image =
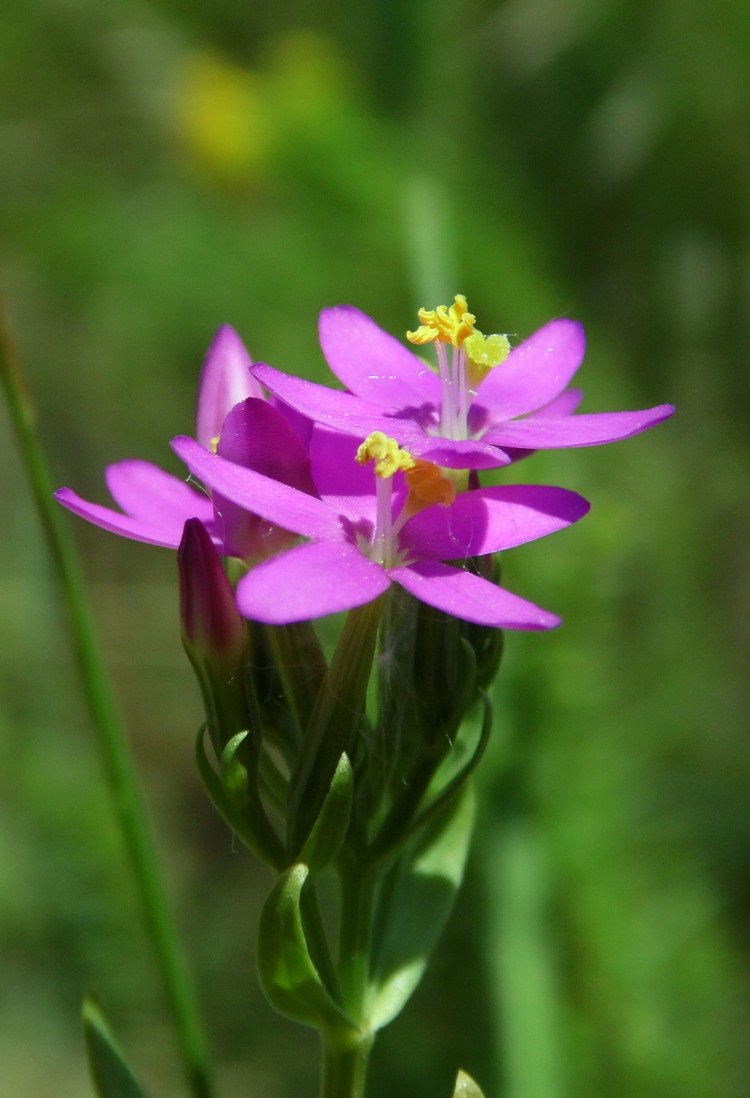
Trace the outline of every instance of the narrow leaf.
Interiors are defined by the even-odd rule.
[[[272,1006],[284,1016],[323,1031],[338,1031],[356,1028],[330,996],[310,956],[300,907],[302,890],[308,875],[308,868],[301,863],[290,868],[278,879],[263,908],[259,927],[258,968],[261,985]]]
[[[343,752],[333,777],[329,790],[320,812],[297,860],[306,864],[312,873],[318,872],[330,864],[338,853],[345,839],[351,814],[353,798],[353,771],[347,755]]]
[[[462,1070],[459,1070],[457,1076],[453,1094],[453,1098],[484,1098],[483,1092],[470,1075]]]
[[[212,766],[205,752],[204,741],[207,726],[203,725],[199,732],[196,741],[196,759],[199,772],[207,794],[213,805],[230,828],[252,852],[268,865],[277,868],[284,862],[279,841],[272,831],[266,819],[252,819],[248,811],[243,811],[228,794],[219,776]],[[239,737],[234,737],[227,748],[236,741]],[[236,780],[239,773],[233,770],[233,776]]]
[[[93,1085],[99,1098],[145,1098],[145,1093],[136,1080],[98,1005],[90,996],[84,1000],[83,1011],[83,1022],[84,1036]]]
[[[69,526],[53,496],[53,484],[46,456],[37,431],[37,416],[26,381],[0,314],[0,384],[4,390],[22,461],[41,521],[68,614],[67,621],[71,643],[80,668],[85,695],[110,791],[110,800],[131,866],[175,1028],[181,1057],[194,1097],[208,1098],[213,1092],[206,1047],[195,994],[172,913],[164,874],[156,852],[130,749],[97,639],[79,560]]]
[[[463,875],[473,824],[473,797],[471,787],[467,786],[458,798],[447,805],[431,824],[426,835],[403,854],[391,872],[391,878],[383,892],[375,923],[375,950],[369,1023],[374,1031],[388,1024],[403,1008],[418,984],[449,914]]]

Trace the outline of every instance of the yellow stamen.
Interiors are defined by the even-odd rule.
[[[477,330],[465,340],[464,347],[467,357],[467,377],[470,387],[475,388],[486,376],[490,370],[505,360],[510,352],[510,344],[506,335],[498,334],[485,336]]]
[[[508,355],[510,351],[510,342],[505,334],[496,334],[485,336],[477,330],[465,342],[465,351],[475,365],[489,369],[501,363]]]
[[[447,506],[453,503],[456,497],[456,489],[454,485],[437,465],[422,459],[414,459],[414,466],[406,471],[405,476],[409,489],[409,497],[410,509],[415,511],[424,507],[437,503]]]
[[[218,450],[218,445],[220,440],[220,436],[216,435],[211,438],[210,443],[210,449],[213,454],[216,454]]]
[[[384,432],[376,431],[367,437],[357,450],[356,459],[358,463],[365,464],[371,461],[375,462],[374,470],[376,475],[383,478],[391,477],[399,470],[408,470],[414,468],[415,460],[409,452],[399,446],[395,439],[388,437]]]
[[[450,306],[438,306],[435,310],[419,309],[418,315],[421,325],[416,331],[406,333],[407,339],[414,344],[423,345],[432,342],[441,342],[448,343],[455,347],[460,347],[469,336],[474,332],[475,316],[468,311],[467,301],[465,295],[457,294],[454,299],[454,304]]]

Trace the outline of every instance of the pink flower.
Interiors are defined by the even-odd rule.
[[[567,387],[584,359],[585,339],[581,324],[565,318],[552,320],[511,351],[504,335],[485,337],[475,327],[464,298],[458,295],[452,307],[419,312],[423,323],[410,337],[416,344],[436,343],[438,366],[436,371],[351,305],[324,309],[320,319],[320,342],[331,369],[348,391],[342,393],[284,374],[263,363],[252,368],[255,376],[277,397],[321,423],[361,438],[375,428],[391,435],[411,452],[447,467],[480,469],[507,464],[517,451],[597,445],[633,436],[671,416],[675,408],[667,403],[636,412],[573,414],[583,394]]]
[[[376,463],[376,491],[316,497],[222,458],[185,436],[173,440],[173,448],[195,476],[221,496],[279,526],[310,539],[256,566],[239,581],[236,600],[243,615],[274,625],[310,619],[359,606],[378,598],[394,581],[426,603],[470,622],[502,628],[545,629],[559,624],[559,618],[466,569],[444,563],[498,552],[563,529],[584,515],[589,505],[580,495],[559,488],[519,485],[480,489],[459,494],[451,504],[430,501],[452,496],[448,480],[426,462],[416,463],[429,482],[410,483],[409,455],[390,469],[380,468],[372,435],[360,449],[360,461],[371,457]]]

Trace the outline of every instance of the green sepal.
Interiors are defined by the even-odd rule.
[[[245,783],[243,796],[243,775],[248,773],[236,757],[237,751],[247,733],[240,733],[229,741],[222,756],[222,773],[228,776],[229,790],[209,762],[204,748],[205,724],[199,731],[196,741],[196,762],[207,794],[213,805],[230,828],[253,853],[271,867],[278,869],[284,861],[281,844],[271,827],[259,801],[253,802],[247,794],[247,787]]]
[[[469,624],[397,591],[387,602],[382,633],[381,661],[378,678],[378,721],[375,731],[374,761],[368,767],[369,809],[375,814],[383,800],[393,795],[399,806],[390,812],[403,817],[398,824],[402,831],[409,812],[415,810],[438,767],[452,751],[458,729],[477,700],[477,661],[475,649],[465,634]]]
[[[461,883],[472,832],[474,813],[474,800],[471,785],[466,785],[458,797],[448,803],[413,844],[404,851],[385,880],[375,917],[373,940],[373,961],[368,1013],[369,1024],[373,1030],[381,1029],[398,1015],[419,983],[448,916]]]
[[[107,1023],[99,1006],[90,995],[84,999],[82,1015],[84,1037],[92,1082],[98,1098],[146,1098],[145,1092],[138,1083]]]
[[[306,938],[301,909],[301,894],[309,872],[306,865],[297,863],[280,876],[267,899],[260,916],[258,950],[258,969],[261,986],[271,1005],[282,1015],[327,1033],[340,1033],[358,1028],[336,1003],[327,990],[311,957]]]
[[[366,701],[383,602],[381,598],[349,611],[328,670],[322,682],[309,718],[301,750],[290,783],[287,827],[292,849],[303,846],[317,819],[342,753],[346,752],[356,770],[360,761],[362,736],[366,727]]]
[[[463,622],[428,606],[421,609],[417,639],[418,664],[415,669],[414,684],[421,737],[439,757],[448,752],[455,732],[465,718],[476,696],[476,658],[473,648],[461,634]]]
[[[343,753],[335,770],[327,796],[299,856],[296,860],[307,865],[311,873],[319,872],[331,863],[339,852],[346,836],[351,814],[353,799],[353,772],[348,756]]]
[[[421,801],[414,798],[412,786],[418,787],[414,780],[411,786],[407,786],[404,796],[396,802],[370,850],[370,858],[373,863],[396,854],[401,847],[439,815],[460,792],[480,762],[489,741],[492,729],[493,713],[490,699],[482,692],[479,697],[483,708],[483,717],[478,742],[468,762],[441,787],[423,807],[416,810]],[[425,780],[417,789],[417,793],[429,785]],[[431,776],[428,770],[427,779]]]
[[[473,1078],[467,1073],[459,1069],[456,1080],[452,1098],[484,1098],[483,1092]]]
[[[477,684],[480,689],[487,689],[497,676],[504,650],[504,630],[462,621],[462,636],[471,646],[476,657]],[[465,566],[479,576],[497,585],[501,584],[501,567],[500,556],[489,556],[470,558],[465,562]]]
[[[492,730],[493,714],[490,698],[482,692],[480,698],[483,709],[483,719],[477,744],[469,760],[458,773],[454,775],[435,797],[413,820],[408,831],[409,835],[422,829],[441,813],[460,792],[476,769],[488,745]]]
[[[291,741],[297,747],[304,737],[308,715],[312,712],[318,692],[327,671],[327,663],[313,623],[309,620],[285,625],[262,625],[255,622],[253,627],[268,654],[271,668],[264,671],[268,682],[265,692],[258,689],[259,701],[264,715],[269,717],[268,723],[273,724],[275,718],[281,718],[293,734]],[[254,670],[255,678],[259,679],[259,672]]]

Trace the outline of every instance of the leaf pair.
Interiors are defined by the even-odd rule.
[[[326,1033],[373,1033],[388,1024],[403,1008],[420,981],[450,911],[462,879],[473,823],[473,798],[469,786],[437,815],[427,830],[406,849],[386,875],[378,891],[372,918],[372,951],[363,1021],[359,1024],[348,1016],[327,986],[315,964],[306,931],[303,890],[310,871],[304,863],[293,866],[280,876],[267,900],[260,921],[258,963],[261,984],[270,1002],[281,1014]]]

